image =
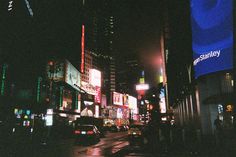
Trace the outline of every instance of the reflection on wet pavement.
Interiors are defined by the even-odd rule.
[[[111,155],[116,153],[128,145],[127,139],[127,135],[126,133],[116,134],[112,133],[107,135],[106,138],[102,138],[100,142],[94,145],[87,146],[79,145],[74,145],[72,149],[72,157],[94,157],[102,157],[111,156]]]
[[[119,151],[124,147],[128,145],[128,142],[126,141],[110,141],[111,140],[104,142],[105,141],[100,141],[102,142],[98,144],[93,146],[87,147],[81,147],[75,146],[73,149],[73,157],[82,156],[110,156],[115,153]]]

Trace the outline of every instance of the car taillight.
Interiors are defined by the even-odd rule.
[[[75,130],[74,133],[76,134],[80,134],[82,132],[79,130]]]
[[[88,136],[89,135],[94,134],[94,132],[92,131],[87,131]]]

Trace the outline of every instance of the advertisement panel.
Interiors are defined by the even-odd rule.
[[[95,105],[95,113],[94,117],[99,118],[99,106],[97,105]]]
[[[101,100],[102,98],[101,103],[101,108],[105,108],[107,105],[107,99],[106,95],[103,94]]]
[[[81,83],[81,88],[87,92],[88,94],[95,95],[97,94],[96,87],[95,87],[90,84],[83,81]]]
[[[94,69],[90,69],[90,84],[97,87],[101,87],[101,71]]]
[[[101,101],[101,87],[96,86],[95,88],[96,90],[96,94],[94,100],[95,98],[95,103],[99,103],[100,105]]]
[[[53,124],[53,109],[47,109],[47,112],[45,116],[45,125],[48,126],[52,126]]]
[[[64,81],[64,62],[58,61],[49,61],[46,67],[46,70],[48,79],[52,80],[50,79],[52,79],[56,82],[60,81]]]
[[[149,84],[138,84],[137,83],[136,88],[137,91],[142,90],[148,90],[149,88]]]
[[[129,96],[128,99],[129,108],[134,111],[132,112],[134,113],[135,112],[136,115],[138,111],[137,110],[137,98],[133,97],[134,96]]]
[[[65,76],[65,82],[72,86],[73,88],[77,89],[79,89],[77,88],[81,86],[80,73],[70,62],[66,60]]]
[[[224,70],[232,69],[233,65],[233,21],[232,17],[233,13],[233,1],[231,0],[223,1],[225,0],[191,0],[191,12],[192,34],[193,62],[194,67],[195,71],[195,78],[206,74]]]
[[[129,102],[128,101],[129,95],[125,94],[123,97],[123,103],[125,107],[128,107],[129,106]]]
[[[63,94],[62,107],[61,109],[67,111],[71,110],[72,108],[72,94],[70,90],[64,90]]]
[[[123,112],[121,108],[118,108],[117,111],[117,118],[123,118]]]
[[[160,109],[160,113],[166,113],[167,109],[166,111],[166,105],[165,94],[165,90],[163,87],[160,91],[159,97],[160,99],[159,105]]]
[[[113,103],[114,105],[118,105],[122,106],[123,104],[123,94],[117,92],[113,92]]]

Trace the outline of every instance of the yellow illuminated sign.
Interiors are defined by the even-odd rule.
[[[226,112],[232,112],[233,110],[233,106],[231,105],[227,105],[226,108]]]
[[[140,78],[139,81],[140,84],[144,84],[145,82],[144,78]]]

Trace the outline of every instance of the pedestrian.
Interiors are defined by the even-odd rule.
[[[214,122],[215,130],[215,142],[217,146],[220,146],[222,144],[223,138],[223,124],[222,120],[219,119],[219,117],[218,115]]]
[[[158,150],[159,146],[159,139],[158,141],[159,137],[158,138],[159,134],[159,129],[156,124],[155,122],[151,121],[146,125],[146,126],[143,131],[144,135],[144,139],[148,141],[146,141],[146,146],[148,146],[148,148],[151,153],[157,152],[159,149]]]

